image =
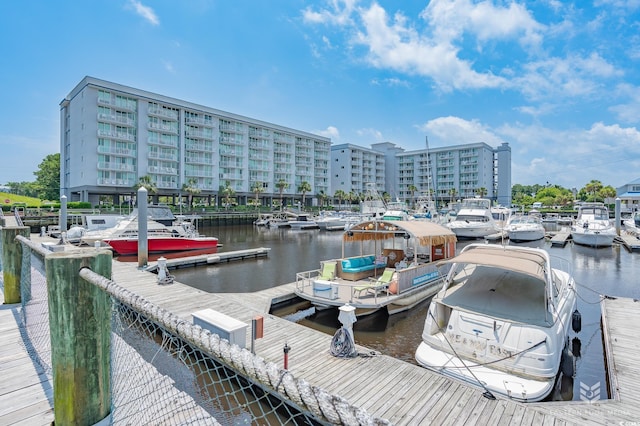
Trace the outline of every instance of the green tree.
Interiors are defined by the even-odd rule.
[[[303,210],[306,205],[306,193],[311,191],[312,190],[311,186],[308,181],[305,181],[301,182],[296,191],[302,193],[302,206]]]
[[[143,187],[147,190],[149,194],[155,194],[157,191],[157,187],[150,176],[149,175],[145,175],[140,177],[138,182],[132,187],[136,191],[142,187]]]
[[[601,191],[603,187],[602,183],[598,180],[592,180],[588,183],[580,191],[582,201],[588,201],[593,202],[598,201],[602,201],[601,196],[599,196],[599,192]]]
[[[449,194],[451,203],[453,203],[455,198],[457,194],[457,190],[454,188],[450,188],[448,192]]]
[[[188,194],[188,204],[190,208],[192,207],[193,199],[193,197],[201,192],[201,190],[198,186],[198,180],[195,178],[189,178],[187,182],[186,183],[182,185],[182,190]]]
[[[34,172],[36,179],[34,186],[38,198],[46,200],[58,200],[60,196],[60,153],[47,155],[42,162],[38,165],[38,170]]]
[[[280,198],[280,205],[281,211],[284,207],[283,202],[283,194],[285,189],[289,187],[289,185],[284,179],[280,179],[275,185],[278,190],[279,190]]]
[[[604,186],[599,192],[600,198],[601,196],[604,202],[607,198],[612,199],[616,197],[617,193],[616,189],[609,185],[608,186]]]
[[[325,207],[328,197],[324,190],[320,190],[317,195],[318,198],[320,202],[320,208],[321,208]]]
[[[229,181],[225,181],[225,186],[220,189],[220,193],[222,191],[225,209],[227,211],[229,207],[232,199],[235,194],[235,191],[231,186]]]
[[[342,202],[347,196],[347,194],[342,190],[336,190],[334,194],[334,198],[337,198],[339,202],[338,204],[339,208],[341,208]]]
[[[477,194],[482,198],[486,196],[488,192],[487,188],[483,187],[481,187],[477,189]]]
[[[411,204],[415,205],[415,193],[418,189],[415,185],[411,184],[407,188],[410,194]]]
[[[264,192],[264,188],[263,183],[259,181],[255,181],[252,185],[251,190],[255,195],[255,205],[256,209],[260,206],[259,195]]]

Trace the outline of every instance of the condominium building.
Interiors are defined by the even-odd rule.
[[[378,190],[386,192],[392,197],[409,202],[414,201],[418,195],[430,192],[439,205],[450,201],[482,195],[506,206],[511,206],[511,150],[507,142],[494,149],[486,143],[475,143],[411,151],[407,151],[389,142],[373,144],[371,150],[351,145],[338,145],[331,148],[332,167],[331,176],[332,187],[361,193],[369,177],[375,183]],[[374,159],[377,165],[376,174],[365,174],[365,158],[365,154]],[[335,170],[337,164],[341,169]]]
[[[375,184],[376,189],[380,192],[385,191],[385,180],[386,176],[385,155],[381,152],[350,144],[339,144],[331,147],[331,189],[335,192],[340,190],[347,194],[353,193],[358,194],[365,193],[369,188],[368,184]]]
[[[244,204],[257,195],[263,205],[275,199],[299,194],[298,188],[305,182],[310,186],[306,199],[313,200],[316,194],[330,194],[329,162],[331,142],[328,138],[157,94],[86,76],[60,104],[61,136],[61,192],[70,201],[88,201],[96,205],[103,196],[111,197],[114,203],[121,203],[133,193],[133,187],[143,179],[149,179],[157,189],[157,195],[173,197],[185,194],[184,187],[197,188],[199,194],[213,202],[223,187],[231,188],[239,203]]]

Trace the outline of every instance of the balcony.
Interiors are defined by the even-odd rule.
[[[97,180],[97,185],[120,186],[131,187],[137,183],[133,180],[121,179],[99,178]]]
[[[153,107],[153,106],[148,108],[148,114],[150,115],[167,118],[171,119],[173,121],[177,121],[178,117],[178,112],[174,110],[166,109],[167,108]]]
[[[177,135],[178,133],[177,126],[174,126],[165,124],[149,122],[147,125],[148,128],[152,130],[159,130],[166,133],[169,133]]]
[[[173,167],[159,166],[150,166],[149,165],[148,170],[150,173],[168,175],[176,175],[177,173],[177,168]]]
[[[187,128],[185,131],[185,136],[212,140],[213,138],[213,133],[211,132],[205,132],[201,130],[192,128]]]
[[[112,162],[98,162],[97,167],[99,170],[122,171],[128,171],[132,172],[135,171],[135,166],[131,164],[127,164]]]
[[[124,116],[113,114],[98,113],[98,121],[114,123],[128,126],[135,127],[136,123],[134,119]]]
[[[97,152],[101,154],[110,154],[117,155],[125,157],[136,157],[136,150],[126,148],[112,147],[98,146]]]
[[[148,158],[151,159],[155,159],[168,160],[177,161],[177,152],[175,153],[159,152],[150,151],[148,154]]]
[[[135,135],[122,132],[110,131],[102,130],[98,129],[97,133],[99,137],[105,137],[113,139],[123,140],[127,141],[134,142],[136,141],[136,137]]]

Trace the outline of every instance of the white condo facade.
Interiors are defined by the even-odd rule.
[[[101,196],[112,196],[116,203],[131,194],[133,186],[144,176],[148,176],[158,189],[157,195],[176,196],[182,193],[183,184],[194,184],[200,191],[199,196],[215,197],[227,182],[241,202],[255,197],[254,184],[259,183],[263,188],[260,198],[266,200],[281,197],[277,182],[284,181],[287,185],[283,192],[284,197],[294,195],[302,182],[308,182],[311,187],[308,199],[320,192],[330,194],[329,163],[331,142],[328,138],[304,132],[90,77],[85,77],[60,104],[61,134],[61,195],[66,195],[69,201],[88,201],[95,205]]]
[[[475,143],[411,151],[407,151],[389,142],[375,144],[369,149],[349,144],[331,146],[331,187],[334,191],[340,189],[347,193],[364,193],[368,182],[375,183],[379,192],[387,192],[392,198],[407,201],[415,200],[417,195],[426,193],[430,188],[435,199],[439,204],[464,198],[471,198],[479,194],[479,189],[483,187],[486,191],[483,196],[505,206],[511,206],[511,150],[507,142],[494,149],[486,143]]]
[[[298,188],[304,181],[312,188],[306,194],[307,203],[317,205],[320,193],[331,197],[337,190],[362,195],[374,182],[377,190],[406,201],[432,188],[437,202],[450,201],[454,189],[456,199],[478,196],[478,188],[486,188],[486,197],[506,206],[511,204],[511,150],[507,142],[495,149],[484,143],[477,143],[408,151],[390,142],[372,144],[370,149],[350,144],[332,145],[328,138],[87,76],[69,94],[60,104],[61,195],[65,195],[68,201],[87,201],[96,206],[103,197],[110,197],[113,203],[124,203],[134,192],[133,187],[144,177],[149,177],[157,189],[157,195],[173,197],[186,196],[183,185],[195,186],[210,203],[219,202],[221,187],[230,186],[238,203],[244,204],[255,198],[254,186],[258,183],[263,189],[258,195],[261,205],[270,205],[280,199],[279,182],[284,181],[283,197],[289,200],[302,198]],[[411,193],[410,187],[418,188],[416,193]]]

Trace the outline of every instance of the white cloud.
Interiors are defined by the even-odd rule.
[[[477,120],[466,120],[462,118],[451,116],[441,117],[429,121],[422,125],[417,126],[422,132],[426,133],[430,141],[439,143],[441,147],[443,142],[448,145],[484,142],[492,146],[498,145],[505,142],[488,127]]]
[[[311,133],[330,138],[334,143],[340,140],[340,136],[339,131],[336,127],[332,126],[328,126],[325,130],[319,130],[311,131]]]
[[[361,138],[366,139],[368,144],[383,142],[384,140],[383,134],[378,130],[371,128],[363,128],[356,131],[356,134]]]
[[[164,68],[169,72],[175,74],[176,71],[175,70],[173,64],[169,61],[162,61]]]
[[[139,1],[135,0],[128,0],[128,6],[134,10],[136,14],[140,16],[152,25],[156,26],[160,24],[159,18],[151,7],[144,5]]]
[[[610,106],[608,110],[614,113],[620,121],[627,123],[635,124],[640,122],[640,87],[627,84],[621,84],[616,90],[618,96],[629,99],[626,103],[622,103]]]
[[[351,14],[358,0],[330,0],[330,10],[326,10],[314,11],[309,7],[303,11],[303,20],[308,23],[335,25],[341,26],[351,23]]]

